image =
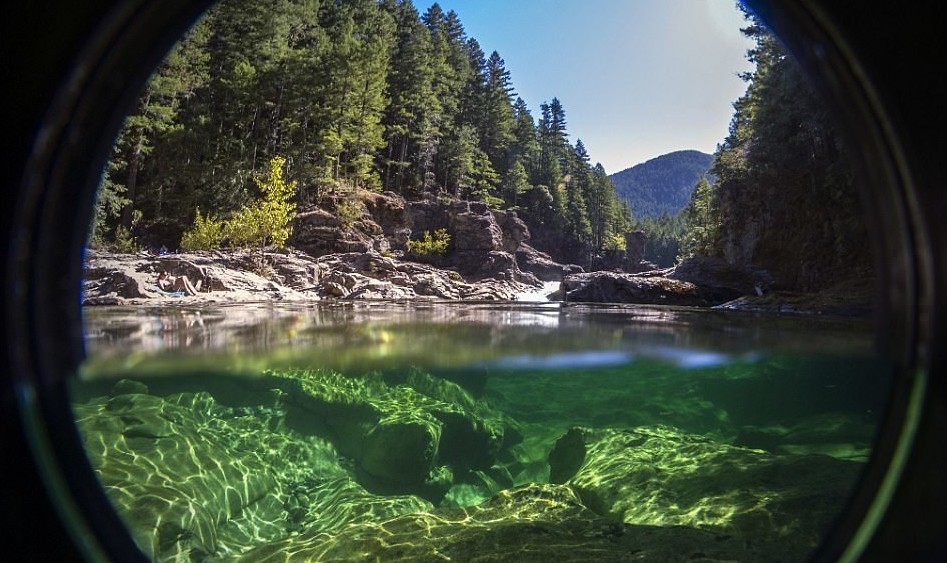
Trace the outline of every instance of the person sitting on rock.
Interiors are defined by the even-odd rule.
[[[197,295],[201,284],[199,279],[196,286],[190,282],[186,275],[176,276],[170,276],[166,271],[162,271],[158,277],[158,288],[165,292],[181,292],[186,295],[192,296]]]

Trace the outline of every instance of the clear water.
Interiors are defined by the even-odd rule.
[[[144,552],[157,561],[403,561],[774,560],[805,560],[842,511],[868,456],[889,388],[891,367],[872,352],[870,324],[857,319],[762,315],[693,309],[541,303],[422,303],[353,302],[208,306],[188,309],[99,307],[85,310],[88,359],[74,387],[74,411],[92,463],[103,486]]]

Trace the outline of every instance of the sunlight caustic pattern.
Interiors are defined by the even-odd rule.
[[[166,373],[130,380],[141,364],[103,373],[76,384],[74,409],[92,464],[110,498],[145,552],[155,561],[304,561],[351,558],[464,560],[473,554],[494,553],[501,559],[527,561],[617,559],[634,552],[654,557],[701,553],[713,558],[760,559],[776,551],[795,561],[806,557],[838,515],[863,466],[873,434],[872,397],[856,390],[871,378],[873,364],[850,356],[847,372],[824,360],[774,355],[693,368],[629,357],[625,364],[554,366],[542,363],[461,371],[410,368],[336,371],[288,368],[239,377],[225,371],[192,373],[186,355],[159,364]],[[833,370],[831,395],[820,398],[805,394],[825,386],[825,371]],[[811,399],[797,404],[786,384]]]

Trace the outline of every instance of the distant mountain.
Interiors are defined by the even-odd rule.
[[[672,215],[684,208],[688,203],[694,187],[702,174],[707,175],[713,159],[712,155],[693,150],[681,150],[657,157],[609,176],[615,186],[619,197],[630,205],[634,218],[658,217],[666,212]]]

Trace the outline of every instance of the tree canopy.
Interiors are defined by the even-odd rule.
[[[735,102],[729,135],[716,152],[711,170],[715,181],[700,180],[684,213],[688,227],[681,243],[682,256],[700,254],[720,256],[735,264],[760,266],[772,272],[783,286],[812,291],[851,277],[864,277],[872,268],[853,169],[827,110],[808,83],[805,75],[778,40],[753,17],[743,33],[756,41],[747,58],[757,66],[743,78],[749,83],[745,95]]]
[[[538,124],[515,92],[511,75],[498,51],[485,55],[475,38],[468,37],[457,14],[434,4],[421,15],[409,0],[278,0],[264,4],[250,0],[223,0],[198,23],[157,70],[125,124],[103,178],[93,236],[103,241],[130,230],[141,244],[176,246],[195,219],[226,218],[249,211],[258,194],[256,179],[266,175],[276,156],[282,158],[281,170],[295,187],[291,198],[302,207],[317,202],[331,191],[362,189],[389,190],[413,199],[430,195],[481,200],[496,208],[517,210],[535,233],[535,240],[566,260],[600,253],[607,239],[628,229],[631,213],[618,199],[608,177],[593,164],[580,141],[570,144],[565,108],[557,97],[543,103]]]

